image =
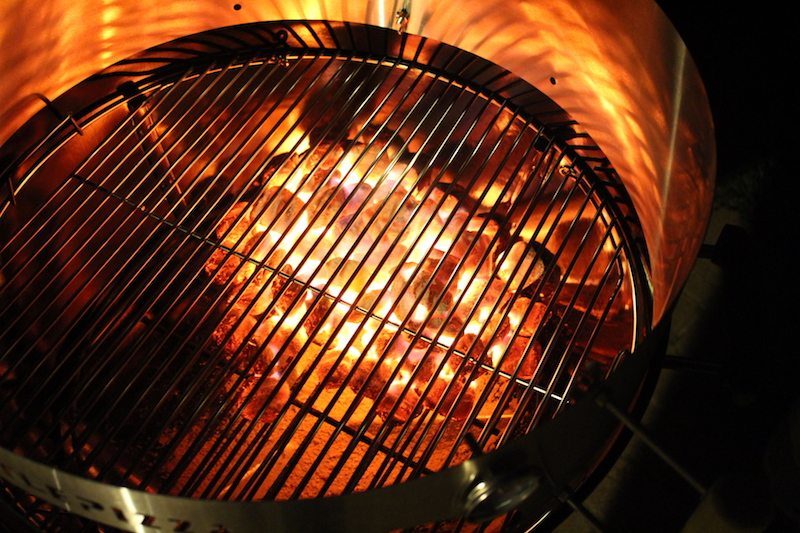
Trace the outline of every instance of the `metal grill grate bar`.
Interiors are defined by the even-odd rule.
[[[157,353],[158,347],[153,351],[150,353],[153,355],[148,356],[149,359],[153,359],[151,358]],[[140,344],[142,344],[148,339],[144,338],[143,337]],[[199,251],[203,250],[202,248],[198,248],[196,251],[200,252]],[[195,276],[199,275],[198,271],[196,274],[195,272]],[[255,179],[255,176],[250,180]],[[311,88],[310,87],[310,86],[306,88],[307,89]],[[209,238],[204,239],[207,241],[208,239]]]
[[[400,453],[405,453],[409,445],[416,440],[416,444],[411,455],[413,456],[417,446],[423,441],[422,437],[432,428],[429,423],[423,431],[422,436],[417,432],[408,433],[408,438],[399,452]],[[526,182],[525,187],[533,187],[535,190],[534,194],[537,199],[542,190],[545,183],[544,181],[537,186],[536,180],[530,180]],[[462,431],[466,431],[475,421],[478,412],[473,408],[472,412],[463,425]],[[479,367],[496,373],[502,376],[499,365],[489,365],[484,363]],[[542,156],[529,174],[534,175],[538,174],[542,169],[542,163],[546,160]],[[477,309],[479,302],[483,300],[486,290],[484,290],[477,300],[475,305],[470,309],[469,316],[471,317]],[[489,314],[494,315],[498,310],[499,301],[494,304]],[[546,180],[550,179],[552,175],[553,169],[546,173]],[[458,374],[464,367],[463,362],[455,373]],[[449,391],[449,387],[444,393],[441,397],[446,397]],[[396,445],[403,436],[403,431],[396,441]],[[452,449],[451,453],[458,449],[458,443]],[[510,380],[516,380],[515,376],[510,375]],[[482,402],[479,399],[475,404],[479,406]],[[463,327],[458,335],[465,333]],[[515,174],[519,172],[520,168],[516,168]],[[530,386],[529,382],[524,382],[526,386]],[[488,393],[488,388],[484,390],[484,394]],[[389,467],[387,473],[393,471]],[[529,273],[526,273],[525,278],[527,279]],[[467,350],[471,351],[472,345]],[[453,402],[454,406],[458,400]],[[480,337],[480,332],[476,337]],[[451,383],[455,383],[455,378]],[[521,192],[520,196],[524,196]],[[485,260],[484,256],[481,260]],[[496,268],[494,273],[496,275]]]
[[[330,344],[330,341],[334,338],[335,338],[342,325],[345,324],[343,320],[337,327],[330,335],[328,339],[321,349],[321,353],[325,351]],[[312,401],[316,399],[321,391],[321,387],[316,387],[314,391],[312,392],[310,401]],[[301,420],[302,420],[301,415],[298,415],[295,419],[296,423],[293,423],[291,427],[296,428]],[[301,377],[301,382],[302,382],[309,377],[310,373],[306,371],[305,376],[306,377]],[[317,358],[311,366],[315,366],[318,364],[319,358]],[[386,318],[382,318],[382,325],[385,325],[386,321]],[[302,356],[302,351],[298,355],[297,360],[299,360]],[[278,443],[275,447],[280,449],[281,445],[282,444]],[[325,287],[322,289],[326,290],[330,283],[327,283]],[[347,280],[349,281],[345,283],[345,288],[347,287],[350,281],[351,280]],[[270,435],[268,433],[264,438],[259,440],[263,440]],[[441,114],[442,117],[446,116],[446,112]],[[380,269],[382,262],[377,268],[376,270]],[[308,342],[306,342],[304,349],[308,346]],[[419,125],[415,130],[415,132],[419,129]],[[313,337],[315,333],[312,332],[311,337]],[[323,382],[327,379],[329,378],[323,378]],[[319,322],[322,323],[324,322],[324,319]],[[336,244],[332,245],[335,249]],[[429,114],[431,110],[429,108],[428,112]],[[393,245],[389,247],[390,249],[394,246]],[[452,104],[447,108],[449,109]],[[270,341],[269,340],[268,338],[266,342]],[[428,136],[428,139],[430,139],[430,136]],[[311,277],[314,278],[313,274]],[[420,175],[424,173],[423,171]],[[377,240],[377,238],[375,242],[379,241]],[[369,255],[369,252],[366,254]],[[412,136],[410,138],[414,136],[412,134]],[[350,279],[352,279],[352,275],[351,277]],[[372,309],[370,309],[371,313]],[[420,125],[422,122],[421,120]],[[345,382],[347,379],[346,377]],[[385,255],[384,258],[386,257]],[[387,315],[388,317],[388,312]],[[285,432],[284,435],[286,434]]]
[[[150,352],[151,355],[147,355],[149,361],[154,357],[161,345],[160,345]],[[200,275],[200,271],[196,271],[191,279],[196,279]],[[148,338],[144,337],[146,338],[142,338],[139,344],[144,346]],[[198,252],[204,249],[202,248],[197,248]],[[209,239],[207,238],[203,240],[208,243]],[[172,278],[169,283],[173,282]],[[186,262],[185,265],[188,265],[188,262]],[[176,324],[175,328],[179,327]],[[166,365],[163,366],[166,368]]]
[[[91,310],[93,311],[100,312],[95,307],[91,305],[87,305],[85,308],[86,313],[87,312]],[[164,116],[168,116],[170,112],[174,110],[178,104],[176,102],[176,104],[170,107],[164,114]],[[143,239],[141,240],[145,241],[142,244],[148,240],[148,239],[152,238],[155,232],[155,228],[150,234]],[[111,176],[113,176],[113,173],[108,175],[105,180],[104,180],[99,184],[101,185],[106,181],[110,179]],[[76,290],[73,294],[73,298],[78,298],[76,297],[80,294],[80,290]],[[89,330],[84,333],[83,339],[87,339],[89,334]],[[101,253],[99,252],[104,249],[98,248],[98,250],[96,250],[95,255]],[[186,94],[189,94],[189,90],[181,95],[181,98],[185,97]],[[132,216],[137,211],[131,211],[128,216]],[[118,204],[117,209],[116,207],[112,213],[117,211],[119,208],[121,204]],[[59,346],[59,343],[55,343],[53,349],[54,351],[57,346]],[[87,244],[92,241],[91,240],[91,236],[90,239],[87,239],[85,244]],[[91,282],[91,278],[85,282],[84,286],[89,283],[90,280]],[[120,273],[124,272],[124,264],[122,269],[120,269]],[[120,247],[116,249],[119,251],[124,250],[122,249],[124,248]],[[113,258],[113,254],[109,257],[108,261],[109,261]],[[119,168],[121,164],[121,162],[117,164],[117,168]],[[193,84],[190,90],[197,86]],[[68,283],[65,283],[64,285],[65,289],[67,287]],[[80,319],[75,321],[76,324],[78,324],[80,320]],[[121,186],[120,184],[115,190],[120,188]],[[135,256],[136,255],[132,253],[131,258]],[[106,308],[110,308],[110,301],[109,304]],[[100,300],[99,295],[96,301]],[[91,176],[88,177],[84,179],[90,179]],[[97,232],[96,230],[92,235],[96,234]],[[94,168],[100,168],[99,164],[98,166]],[[66,385],[66,383],[62,389],[63,390]],[[176,127],[176,124],[171,127]],[[76,209],[75,213],[79,212]],[[81,229],[82,225],[78,227]],[[88,386],[89,382],[85,384]],[[108,160],[109,159],[111,158],[107,156]],[[77,276],[78,272],[74,275]],[[180,122],[176,122],[177,125]],[[126,180],[128,177],[130,176],[126,176]],[[124,219],[128,221],[128,218]],[[79,288],[83,290],[83,287]],[[53,398],[54,401],[57,398]],[[89,219],[87,219],[87,223]],[[134,235],[133,233],[130,235]],[[66,335],[68,332],[64,334]],[[122,227],[121,224],[120,227]],[[123,182],[125,181],[124,179]],[[100,270],[99,268],[98,271]],[[12,348],[13,350],[13,345]],[[31,351],[30,349],[29,352]],[[24,355],[23,358],[25,357]]]
[[[258,264],[259,268],[263,268],[263,269],[268,271],[274,274],[278,274],[280,272],[276,269],[274,269],[268,268],[260,263]]]
[[[19,312],[16,319],[8,322],[8,326],[5,332],[11,331],[16,324],[25,314],[25,312],[32,308],[37,299],[32,299],[20,314]],[[78,227],[73,235],[79,235],[79,231],[88,225],[91,220],[99,211],[98,211],[104,202],[103,201]],[[9,308],[13,305],[17,298],[24,294],[26,290],[32,285],[37,276],[33,275],[27,282],[17,293],[17,296],[10,301]],[[84,249],[91,240],[93,236],[99,234],[100,228],[96,228],[85,241],[83,245],[79,247],[75,254]],[[52,259],[58,256],[71,239],[69,239],[59,247],[45,265],[48,265]],[[38,254],[34,254],[26,264],[16,272],[18,274],[30,270],[30,263]],[[38,250],[45,251],[52,240],[56,237],[57,233],[55,231]],[[73,212],[72,216],[75,216],[86,203],[87,197]],[[44,295],[46,290],[57,278],[54,276],[47,284],[43,290],[39,294]],[[22,339],[19,340],[10,346],[6,355],[15,349],[17,345]],[[8,287],[12,287],[17,276],[11,276],[8,281]],[[37,319],[40,319],[44,316],[44,312],[51,306],[45,305],[41,313]],[[80,272],[76,272],[64,285],[65,288]],[[92,258],[99,254],[99,249],[89,257]],[[80,294],[80,291],[74,291],[74,299]],[[119,209],[119,205],[112,212],[112,216]],[[38,272],[43,272],[46,270],[42,269]],[[95,170],[101,167],[97,166]],[[22,360],[28,354],[26,353]],[[69,204],[65,203],[61,206]],[[122,164],[120,162],[118,166]]]
[[[423,463],[427,462],[430,458],[436,446],[428,445],[423,451],[422,459]],[[510,307],[506,307],[507,308],[499,311],[498,306],[499,302],[497,302],[492,310],[492,314],[500,312],[502,313],[504,318],[506,318]],[[570,196],[564,202],[556,217],[556,220],[560,220],[565,212],[566,206]],[[438,427],[432,442],[437,442],[442,438],[443,429]],[[417,452],[423,441],[419,439],[410,453],[413,457]],[[547,206],[546,212],[550,212],[556,204],[556,197],[553,197]],[[509,352],[507,350],[501,357],[499,363],[494,367],[497,368],[502,367],[503,361]],[[514,272],[509,276],[512,280],[522,265],[521,263],[514,266]],[[533,337],[528,342],[528,346],[521,350],[522,354],[527,354],[533,341]],[[530,275],[530,271],[533,267],[533,263],[528,267],[528,271],[523,275],[526,280]],[[503,393],[509,395],[515,390],[510,387],[506,387]],[[397,480],[402,479],[402,478],[406,470],[403,468],[398,474]],[[494,339],[498,333],[498,329],[495,329],[491,334],[491,339]],[[541,278],[540,284],[549,276],[547,271]],[[519,364],[511,376],[515,377],[519,371]],[[447,394],[455,381],[454,379],[450,384],[445,394]],[[520,365],[521,364],[525,355],[522,355],[519,360]],[[457,393],[462,396],[466,391],[462,390]],[[449,455],[453,455],[455,448],[451,450]],[[423,430],[425,432],[430,431],[430,427]],[[554,264],[550,266],[550,269],[555,268]],[[483,325],[484,330],[489,323]],[[513,296],[512,299],[508,304],[509,306],[513,301]],[[488,390],[489,389],[484,389],[484,395]],[[531,313],[531,309],[528,309],[527,313]],[[482,334],[483,330],[478,335],[479,338]],[[473,376],[476,369],[472,369]],[[539,369],[543,366],[540,362]],[[518,232],[521,232],[521,228],[518,228]],[[551,176],[554,169],[551,169]],[[459,369],[464,368],[463,364]],[[545,237],[545,242],[547,242],[547,237]],[[499,411],[495,411],[496,416]],[[462,428],[462,433],[465,429],[467,428]],[[453,407],[449,410],[452,412]],[[567,184],[564,180],[563,184]],[[558,257],[558,252],[555,256]],[[565,353],[562,357],[566,356]]]
[[[277,480],[272,486],[275,487],[279,490],[282,485],[284,480],[289,476],[292,470],[300,459],[300,454],[295,453],[292,458],[282,471]],[[376,397],[372,407],[365,418],[365,422],[362,427],[367,426],[374,418],[377,414],[376,409],[387,393],[389,383],[386,383]],[[333,433],[317,456],[309,471],[312,471],[324,457],[327,453],[335,438],[341,428],[337,428],[337,431]],[[409,355],[411,346],[408,347],[399,359],[400,363],[395,366],[395,370],[389,378],[389,380],[394,380],[397,373],[404,362]],[[386,417],[391,417],[394,409],[396,409],[408,389],[413,378],[413,374],[400,394],[398,401]],[[374,372],[383,361],[383,357],[397,337],[396,333],[389,342],[381,355],[372,372]],[[473,157],[477,154],[490,129],[488,127],[470,156]],[[310,476],[307,474],[295,490],[295,494],[298,495],[302,491]],[[372,345],[376,337],[374,335],[362,352],[362,359]],[[355,401],[344,417],[349,418],[355,410]],[[343,452],[342,457],[347,456],[352,450],[352,440],[347,449]],[[447,221],[443,226],[439,236],[439,238],[443,232],[452,218],[453,214],[452,212]],[[426,291],[441,265],[441,263],[426,284]],[[422,328],[413,334],[416,336],[414,338],[415,342],[419,338]],[[355,338],[351,338],[350,340],[343,350],[343,352],[348,349]],[[419,295],[412,307],[416,306],[421,298],[421,294]],[[408,328],[405,327],[405,323],[399,325],[404,329],[398,329],[398,333]],[[467,164],[466,160],[462,165],[461,169],[456,173],[460,173]],[[423,323],[423,327],[427,322],[431,315],[428,315]],[[323,491],[327,488],[329,479],[321,490]],[[407,291],[409,283],[408,282],[404,288],[403,292]],[[329,403],[329,408],[331,408],[335,400],[335,399]],[[358,401],[360,395],[356,394],[356,401]],[[502,111],[502,107],[501,109],[496,116],[499,116]],[[337,472],[338,468],[334,467],[333,471]],[[415,276],[416,273],[411,275],[412,280]],[[470,184],[471,185],[475,184],[473,179]],[[407,316],[404,322],[407,322],[409,317]],[[473,123],[470,127],[473,127],[477,124]],[[302,443],[300,449],[304,448]],[[388,323],[388,319],[384,322]],[[438,179],[433,180],[438,182]],[[308,436],[306,439],[310,440]],[[495,119],[492,124],[497,120]],[[440,173],[443,174],[444,170]],[[395,306],[397,301],[395,300]],[[303,444],[307,445],[307,442]]]

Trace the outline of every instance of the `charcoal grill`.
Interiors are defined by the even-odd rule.
[[[656,328],[667,296],[651,292],[653,249],[645,244],[647,230],[626,184],[586,130],[536,87],[498,64],[432,38],[407,33],[410,10],[398,10],[400,29],[318,20],[263,22],[211,30],[157,46],[104,69],[50,102],[19,129],[4,147],[6,198],[3,209],[2,452],[7,499],[39,527],[75,526],[59,507],[115,527],[256,528],[265,521],[276,528],[326,527],[381,529],[453,520],[439,527],[459,528],[500,515],[491,527],[529,527],[586,481],[606,456],[620,429],[592,399],[600,389],[618,405],[634,410],[661,336]]]

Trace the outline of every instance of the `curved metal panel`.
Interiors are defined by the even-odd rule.
[[[572,114],[600,145],[625,182],[641,219],[650,251],[655,323],[662,317],[687,274],[705,228],[712,194],[715,157],[711,117],[702,83],[684,45],[661,11],[651,0],[630,0],[623,11],[612,0],[583,0],[567,3],[556,0],[466,0],[451,2],[412,1],[408,31],[454,45],[492,61],[532,83]],[[0,7],[0,142],[4,141],[43,105],[31,95],[38,92],[53,98],[95,72],[141,50],[184,35],[218,27],[264,20],[327,19],[392,26],[399,1],[276,0],[242,4],[242,10],[233,10],[233,2],[215,0],[158,2],[151,0],[49,0],[37,3],[9,0]],[[489,455],[434,476],[370,493],[314,501],[242,503],[204,502],[152,495],[100,484],[35,464],[0,448],[0,477],[81,514],[93,513],[96,520],[139,531],[149,515],[168,523],[191,518],[200,530],[223,515],[230,524],[258,524],[293,530],[322,505],[318,519],[343,518],[342,523],[362,530],[387,525],[394,506],[403,506],[403,526],[461,513],[463,503],[452,495],[463,495],[482,464],[509,458],[526,446],[524,461],[535,462],[530,440],[542,435],[539,431]],[[601,415],[589,403],[587,408],[576,406],[547,427],[560,427],[558,441],[562,447],[564,434]],[[571,443],[595,443],[571,433]],[[564,424],[561,419],[577,417],[581,424]],[[373,506],[379,512],[359,515],[366,506]],[[198,523],[202,504],[207,522]]]
[[[658,322],[684,282],[702,238],[710,209],[715,169],[715,151],[712,121],[703,85],[685,46],[663,13],[651,0],[629,0],[622,9],[612,0],[583,0],[574,2],[521,0],[511,1],[462,0],[458,2],[418,0],[411,3],[408,31],[454,45],[492,61],[534,84],[574,116],[599,144],[625,182],[642,222],[651,258],[651,277],[654,295],[654,322]],[[138,51],[184,35],[222,26],[265,20],[300,19],[330,19],[392,27],[399,3],[386,0],[293,0],[245,2],[235,11],[232,2],[216,0],[162,2],[154,0],[51,0],[35,3],[13,0],[2,5],[0,72],[0,142],[5,140],[42,105],[29,96],[37,91],[53,98],[91,74]]]

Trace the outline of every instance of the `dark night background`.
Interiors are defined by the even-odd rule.
[[[727,232],[728,240],[712,251],[715,261],[700,259],[675,310],[668,354],[688,358],[690,369],[664,369],[643,422],[655,438],[706,485],[729,480],[744,502],[757,502],[759,497],[773,498],[764,470],[765,449],[798,401],[800,393],[798,354],[798,294],[796,248],[799,239],[798,173],[792,159],[800,147],[797,142],[798,92],[795,75],[800,30],[786,7],[773,3],[700,2],[657,0],[685,41],[705,81],[716,128],[718,164],[714,211],[705,242],[715,244],[724,224],[733,224],[743,230]],[[698,496],[679,478],[634,439],[618,462],[585,503],[611,531],[678,531],[698,506]],[[800,531],[782,512],[775,512],[768,531]],[[573,515],[557,530],[582,531],[588,527],[583,518]],[[748,513],[749,503],[741,503],[735,512]],[[800,503],[800,491],[788,497]]]
[[[714,313],[705,317],[708,341],[698,346],[695,356],[718,362],[724,370],[722,377],[731,394],[751,396],[752,410],[735,414],[728,430],[741,439],[759,440],[798,398],[797,347],[798,326],[796,306],[798,268],[796,263],[800,209],[796,197],[799,174],[791,160],[800,140],[795,133],[798,116],[798,86],[793,80],[800,40],[788,8],[762,3],[706,2],[677,2],[661,0],[660,4],[687,43],[706,84],[716,128],[718,163],[715,207],[737,211],[748,236],[724,251],[722,293]]]

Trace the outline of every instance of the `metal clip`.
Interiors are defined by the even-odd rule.
[[[395,23],[397,27],[398,34],[401,35],[406,32],[408,25],[410,14],[409,10],[405,7],[396,12]]]
[[[287,44],[289,35],[288,31],[284,29],[281,29],[275,32],[269,32],[272,39],[270,46],[272,48],[272,52],[270,60],[272,61],[280,67],[287,68],[290,63],[287,56]]]
[[[78,134],[82,136],[84,135],[84,131],[75,119],[71,113],[70,113],[65,116],[58,110],[49,98],[40,93],[34,93],[34,96],[43,102],[48,110],[50,111],[60,120],[68,119]]]
[[[558,169],[559,174],[564,177],[578,178],[579,173],[576,169],[573,163],[567,164],[561,164]]]

